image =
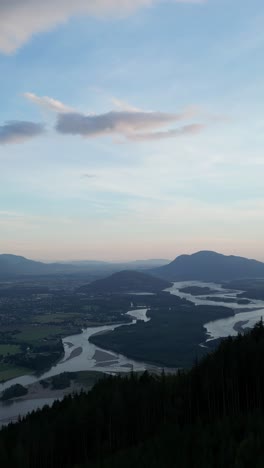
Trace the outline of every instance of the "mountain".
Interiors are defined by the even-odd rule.
[[[144,292],[155,292],[160,291],[167,288],[171,286],[171,282],[161,279],[157,278],[148,274],[140,272],[128,270],[124,270],[126,271],[117,272],[106,278],[97,280],[87,285],[83,286],[78,290],[81,292],[85,292],[93,294],[110,293]]]
[[[30,260],[24,257],[10,254],[0,254],[0,278],[6,278],[20,276],[59,274],[68,273],[68,274],[81,273],[79,274],[88,273],[95,276],[93,278],[103,277],[122,270],[147,270],[151,268],[158,267],[168,263],[170,261],[160,259],[140,260],[123,263],[115,263],[100,261],[90,260],[49,263],[49,264],[37,261]]]
[[[190,255],[182,255],[178,257],[173,261],[167,265],[153,269],[150,272],[158,277],[173,281],[187,281],[191,280],[210,281],[225,281],[243,278],[253,278],[264,277],[264,263],[258,261],[236,256],[228,256],[210,251],[201,251]]]
[[[55,274],[65,272],[74,268],[68,265],[63,265],[54,263],[52,264],[48,264],[36,261],[30,260],[24,257],[8,254],[2,254],[0,257],[0,277],[11,277],[29,275],[38,275]]]
[[[73,261],[63,262],[71,265],[83,271],[88,271],[94,273],[98,273],[103,276],[109,275],[113,273],[125,270],[148,270],[151,268],[157,268],[164,265],[168,264],[170,260],[160,259],[149,259],[145,260],[139,260],[123,262],[109,262],[89,260],[77,260]]]
[[[202,251],[191,255],[182,255],[178,257],[170,263],[164,264],[167,260],[138,260],[133,262],[123,263],[112,263],[96,261],[80,261],[69,263],[46,263],[30,260],[24,257],[8,254],[4,254],[0,255],[0,278],[8,278],[30,275],[40,276],[41,275],[90,273],[94,278],[102,278],[114,273],[121,272],[121,276],[113,276],[110,284],[109,280],[107,280],[108,287],[112,288],[116,291],[129,289],[134,283],[135,291],[152,291],[152,287],[154,279],[160,278],[170,281],[198,280],[205,281],[226,281],[247,278],[264,278],[264,263],[257,261],[235,256],[227,256],[214,252],[206,251]],[[167,282],[165,286],[154,286],[154,290],[163,289],[169,286]],[[152,284],[148,283],[143,274],[143,270],[148,279],[151,274]],[[138,275],[140,272],[144,276],[140,279]],[[129,276],[129,272],[136,274]],[[144,285],[140,288],[140,281]],[[118,287],[118,281],[122,282]]]

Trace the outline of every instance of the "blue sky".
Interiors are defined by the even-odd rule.
[[[16,0],[0,2],[0,64],[1,86],[0,127],[0,251],[46,260],[73,259],[95,259],[118,260],[142,258],[172,258],[179,254],[206,249],[264,259],[263,246],[264,224],[263,157],[264,129],[263,107],[264,89],[263,34],[264,6],[260,0],[210,0],[204,1],[124,0],[48,0]]]

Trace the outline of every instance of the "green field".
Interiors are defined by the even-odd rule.
[[[11,366],[4,364],[0,363],[0,382],[3,382],[14,378],[19,377],[23,375],[30,374],[32,373],[29,369],[16,367],[9,365]]]
[[[6,344],[0,344],[0,355],[4,356],[9,355],[16,354],[20,352],[20,346],[16,345]]]
[[[0,344],[0,356],[2,356],[0,363],[0,382],[8,380],[19,376],[36,372],[40,372],[52,366],[52,364],[63,356],[63,346],[61,340],[62,336],[67,336],[75,334],[79,332],[79,327],[69,324],[49,325],[44,323],[42,324],[32,324],[16,326],[9,327],[2,331],[5,335],[9,334],[11,343],[7,344]],[[38,350],[39,346],[45,347],[41,352]],[[30,354],[25,351],[28,346],[30,350]]]
[[[20,332],[15,335],[15,339],[20,342],[33,343],[40,340],[51,337],[59,335],[59,336],[64,335],[70,334],[70,330],[68,328],[49,326],[46,325],[40,326],[29,325],[21,327]]]
[[[43,324],[52,323],[62,323],[66,321],[73,320],[74,320],[84,317],[80,314],[76,313],[55,313],[51,314],[39,315],[34,316],[34,321],[37,323]]]

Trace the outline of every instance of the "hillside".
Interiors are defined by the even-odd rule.
[[[156,292],[168,288],[171,284],[169,281],[157,278],[151,275],[144,273],[135,271],[125,270],[126,271],[117,272],[106,278],[97,280],[91,283],[80,288],[79,292],[85,292],[95,294],[126,293],[131,292]]]
[[[0,277],[10,277],[22,275],[38,275],[55,273],[64,269],[60,264],[47,264],[27,259],[25,257],[8,254],[2,254],[0,257]]]
[[[66,397],[63,401],[54,403],[52,408],[47,407],[28,416],[20,423],[11,425],[0,432],[0,452],[1,466],[8,468],[30,467],[35,468],[132,468],[136,466],[140,468],[225,468],[262,468],[264,464],[264,369],[263,365],[264,335],[264,323],[260,322],[248,335],[225,339],[216,351],[206,357],[188,372],[181,372],[177,375],[150,376],[147,372],[140,376],[133,374],[124,377],[110,376],[98,382],[91,392]]]
[[[8,278],[12,279],[18,277],[23,277],[64,274],[69,274],[82,273],[84,270],[80,268],[75,265],[60,263],[46,263],[38,261],[28,259],[24,257],[10,254],[0,254],[0,279],[4,279]],[[85,271],[88,271],[88,267],[86,270]]]
[[[264,263],[258,261],[236,256],[228,256],[209,251],[202,251],[191,255],[182,255],[178,257],[168,265],[157,268],[151,270],[151,273],[159,277],[172,281],[188,281],[192,280],[209,281],[225,281],[243,278],[253,278],[264,277]]]

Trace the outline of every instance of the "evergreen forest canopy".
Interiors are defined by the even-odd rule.
[[[262,320],[247,335],[224,339],[217,349],[194,365],[190,371],[182,371],[177,375],[152,375],[148,374],[107,377],[98,382],[90,392],[66,397],[62,402],[55,402],[52,408],[46,407],[29,415],[17,424],[12,424],[0,431],[0,454],[1,466],[8,468],[100,468],[142,467],[217,468],[262,468],[264,464],[264,328]]]
[[[139,296],[148,301],[149,307],[147,313],[147,317],[151,319],[147,322],[140,320],[132,327],[125,325],[103,334],[95,334],[89,338],[90,342],[102,348],[107,349],[122,354],[139,361],[145,361],[165,367],[180,368],[190,368],[195,360],[203,355],[218,344],[218,339],[206,342],[206,332],[203,324],[208,322],[233,316],[234,312],[231,308],[221,306],[195,305],[191,302],[165,292],[153,296]],[[203,346],[199,345],[203,342]]]

